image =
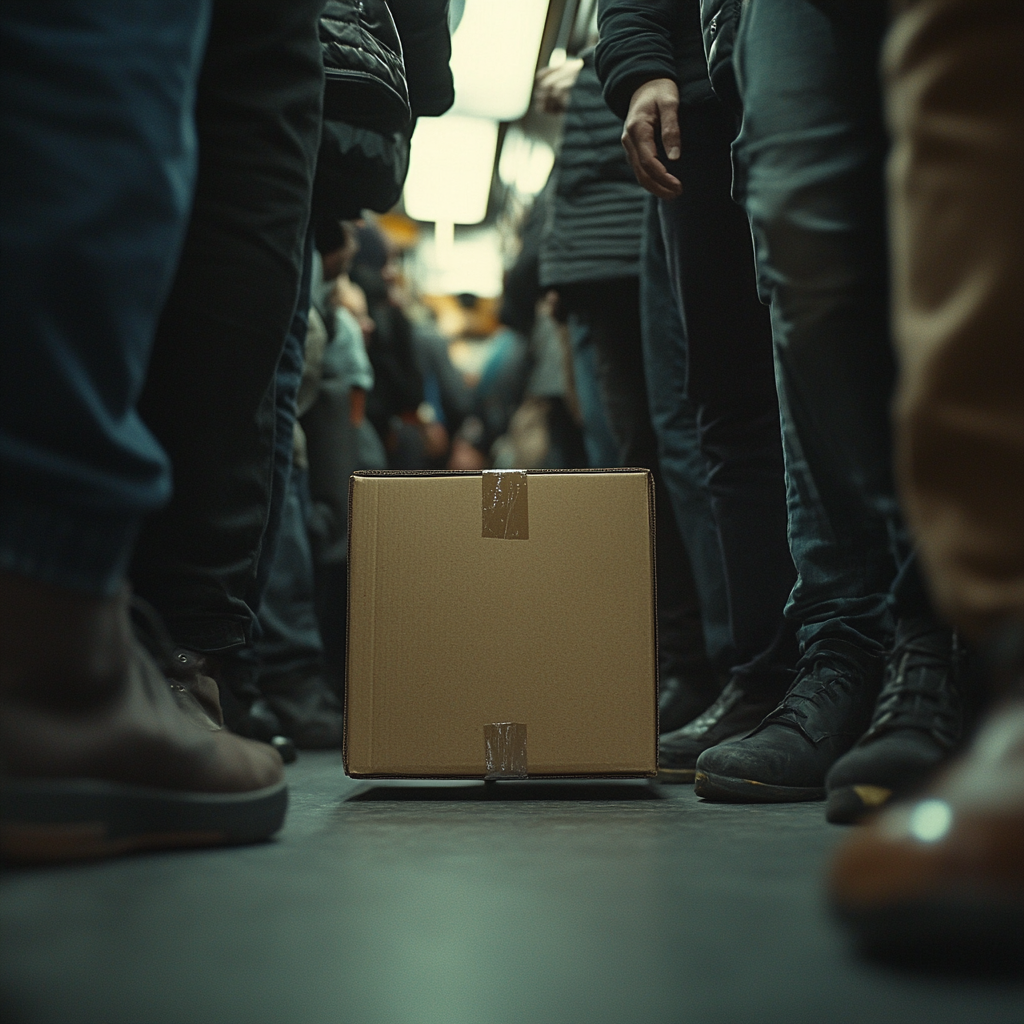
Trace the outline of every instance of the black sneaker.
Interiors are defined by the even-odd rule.
[[[832,768],[826,780],[827,797],[826,816],[831,823],[854,823],[890,801],[917,788],[956,750],[964,733],[965,715],[962,687],[965,657],[954,632],[929,619],[900,620],[894,648],[887,661],[885,682],[867,732]]]
[[[696,763],[695,792],[708,800],[746,802],[777,802],[819,800],[825,797],[825,778],[832,765],[855,744],[869,724],[882,679],[884,659],[843,640],[820,640],[801,657],[796,680],[782,700],[747,737],[706,750]]]
[[[777,689],[765,695],[748,692],[738,679],[734,679],[728,683],[714,703],[688,724],[670,733],[662,734],[659,739],[659,768],[658,781],[670,783],[693,783],[697,759],[702,752],[724,741],[745,735],[759,723],[768,712],[777,705],[780,693]]]

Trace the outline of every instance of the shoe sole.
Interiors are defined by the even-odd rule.
[[[826,821],[835,824],[855,824],[862,821],[889,803],[893,795],[893,791],[884,787],[864,785],[858,785],[838,788],[828,792],[826,806]]]
[[[19,864],[44,864],[108,857],[149,850],[245,844],[267,839],[280,829],[286,815],[288,797],[286,781],[259,790],[241,793],[182,792],[91,780],[6,781],[0,793],[0,856],[5,862]]]
[[[938,895],[931,900],[918,900],[877,907],[846,907],[833,902],[832,912],[855,936],[859,950],[865,957],[913,969],[941,970],[943,978],[951,973],[973,975],[1024,976],[1024,903],[1019,896],[994,895],[986,899],[978,893]]]
[[[657,782],[665,784],[693,784],[695,779],[695,769],[674,769],[660,768],[656,777]]]
[[[772,785],[752,780],[734,778],[717,775],[698,770],[695,773],[695,792],[697,796],[715,802],[755,802],[760,803],[818,801],[825,798],[825,789],[821,787],[792,787]]]

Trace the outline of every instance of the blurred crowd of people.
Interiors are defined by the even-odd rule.
[[[841,847],[828,882],[834,906],[871,949],[1024,955],[1024,333],[1016,298],[1024,271],[1021,201],[1024,10],[1012,0],[602,0],[594,46],[538,75],[535,104],[564,118],[555,169],[524,217],[501,300],[420,296],[406,273],[393,218],[366,215],[398,199],[417,117],[440,115],[453,104],[447,0],[182,1],[41,6],[18,0],[0,14],[4,101],[0,577],[5,857],[34,862],[152,847],[247,841],[274,834],[287,806],[281,764],[299,748],[338,748],[343,732],[348,483],[352,471],[646,466],[655,486],[662,782],[691,784],[706,801],[823,801],[829,822],[869,822]]]

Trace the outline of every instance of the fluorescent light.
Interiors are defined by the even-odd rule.
[[[455,86],[454,113],[505,121],[516,121],[525,114],[529,106],[549,0],[465,0],[464,12],[453,36],[451,65]]]
[[[553,166],[555,156],[552,147],[545,141],[525,135],[518,126],[512,126],[505,135],[498,166],[499,177],[504,184],[515,188],[521,195],[535,195],[543,189]]]
[[[405,211],[412,219],[457,224],[477,224],[485,218],[496,150],[498,126],[496,121],[450,114],[437,118],[419,118],[412,140],[409,171],[404,190]]]

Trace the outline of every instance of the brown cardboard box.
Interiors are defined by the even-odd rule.
[[[344,757],[346,772],[355,777],[653,776],[657,769],[657,689],[653,567],[653,495],[650,474],[644,470],[579,472],[550,471],[422,474],[356,473],[350,483],[349,622]]]

